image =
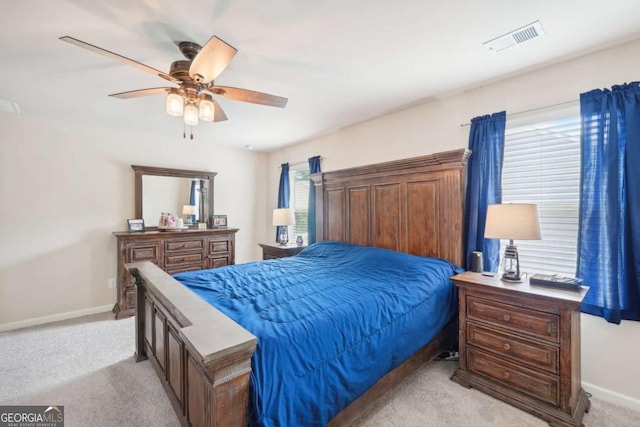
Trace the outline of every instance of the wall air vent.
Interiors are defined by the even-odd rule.
[[[495,53],[501,52],[505,50],[533,39],[541,37],[545,35],[544,29],[539,21],[535,21],[535,22],[500,36],[484,43],[483,44],[490,52]]]

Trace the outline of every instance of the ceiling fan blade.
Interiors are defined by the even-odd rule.
[[[156,88],[152,88],[136,90],[118,93],[114,94],[110,94],[109,96],[118,98],[123,99],[145,96],[153,95],[167,92],[172,88],[164,87],[160,87]]]
[[[189,76],[197,83],[209,83],[219,76],[228,65],[237,52],[237,50],[216,36],[212,36],[193,59],[189,69]]]
[[[228,119],[225,113],[219,104],[219,103],[214,101],[214,122],[226,121]]]
[[[225,86],[214,86],[208,89],[213,94],[239,101],[284,108],[289,100],[286,98],[250,90]]]
[[[166,80],[180,84],[179,80],[163,72],[126,57],[88,43],[82,41],[69,36],[64,36],[59,38],[61,40],[77,46],[91,51],[132,66],[149,73],[154,74]]]

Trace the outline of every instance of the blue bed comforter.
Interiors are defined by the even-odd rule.
[[[378,379],[401,363],[433,338],[442,327],[453,318],[457,308],[456,291],[448,278],[463,270],[449,262],[338,242],[318,242],[294,257],[243,264],[209,270],[176,274],[175,278],[256,336],[258,343],[252,361],[251,385],[252,389],[251,424],[267,426],[322,426],[375,383]]]

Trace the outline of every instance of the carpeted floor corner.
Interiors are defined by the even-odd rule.
[[[179,426],[178,421],[160,383],[148,361],[136,363],[134,359],[134,318],[114,321],[112,313],[104,313],[0,334],[0,405],[17,404],[64,405],[66,427],[104,426],[125,426],[148,427]],[[473,389],[467,389],[449,380],[458,362],[432,362],[425,365],[400,385],[385,395],[375,408],[364,414],[356,425],[364,427],[444,427],[461,426],[522,427],[547,426],[545,422]],[[585,426],[610,427],[635,427],[640,425],[640,413],[592,398],[592,409],[584,418]]]

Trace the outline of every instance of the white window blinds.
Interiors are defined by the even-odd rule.
[[[290,242],[294,242],[298,235],[302,237],[306,243],[308,240],[308,211],[309,189],[309,169],[308,164],[301,163],[296,165],[296,164],[290,166],[290,207],[294,209],[296,224],[289,227],[289,238]]]
[[[538,241],[515,241],[520,257],[521,271],[531,273],[545,273],[575,276],[576,266],[580,170],[580,116],[571,117],[536,123],[524,126],[510,127],[508,121],[505,136],[505,146],[502,181],[502,195],[503,203],[536,203],[538,207],[542,239]],[[501,250],[503,250],[507,241],[501,241]]]

